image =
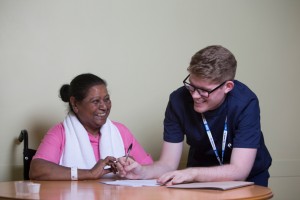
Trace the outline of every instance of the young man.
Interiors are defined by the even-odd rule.
[[[259,102],[255,94],[244,84],[234,79],[236,71],[237,63],[233,54],[228,50],[221,46],[208,46],[195,54],[192,58],[188,70],[189,74],[183,81],[184,86],[178,89],[171,94],[165,114],[164,125],[164,141],[160,159],[151,165],[143,166],[132,160],[125,162],[124,159],[120,159],[119,170],[119,175],[132,179],[143,179],[158,178],[158,183],[169,185],[187,182],[220,181],[240,180],[253,181],[256,185],[268,186],[269,173],[268,170],[272,161],[271,157],[265,145],[260,123],[260,113]],[[182,170],[177,170],[181,157],[183,146],[184,136],[186,136],[186,140],[190,147],[187,164],[187,168]]]

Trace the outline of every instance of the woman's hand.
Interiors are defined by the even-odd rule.
[[[113,157],[109,156],[104,159],[105,160],[100,160],[95,164],[93,168],[89,170],[92,177],[91,179],[98,179],[102,177],[102,176],[111,172],[116,173],[117,171],[116,163],[117,159]],[[104,166],[110,166],[110,168],[105,169],[107,168]]]

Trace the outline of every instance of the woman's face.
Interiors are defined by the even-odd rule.
[[[74,100],[74,97],[72,97],[71,102],[73,101],[72,106],[73,104],[73,110],[79,119],[82,124],[88,132],[94,134],[98,134],[103,124],[105,124],[105,123],[110,112],[111,106],[111,101],[107,89],[105,85],[95,85],[88,90],[87,95],[81,102]]]

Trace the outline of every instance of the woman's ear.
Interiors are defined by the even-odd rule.
[[[70,99],[70,103],[72,107],[72,109],[74,112],[75,113],[79,112],[78,111],[78,107],[77,106],[75,97],[71,96]]]
[[[234,82],[232,81],[227,81],[225,84],[226,90],[225,88],[225,92],[226,94],[231,91],[234,87]]]

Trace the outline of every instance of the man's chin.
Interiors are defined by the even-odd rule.
[[[203,113],[207,111],[207,107],[204,106],[194,105],[194,110],[199,113]]]

